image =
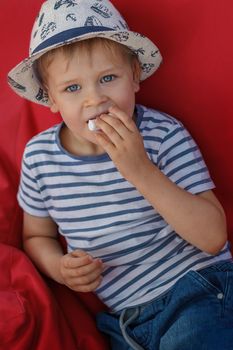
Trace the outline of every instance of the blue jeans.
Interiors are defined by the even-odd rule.
[[[118,313],[101,313],[97,315],[97,326],[101,331],[110,335],[112,350],[129,350],[133,349],[138,350],[233,350],[233,263],[228,261],[216,264],[198,271],[190,271],[184,276],[163,296],[147,304],[132,308],[126,309]]]

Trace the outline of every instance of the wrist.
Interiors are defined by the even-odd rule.
[[[150,183],[150,178],[153,173],[156,169],[156,167],[151,161],[148,157],[141,162],[140,163],[135,172],[131,174],[129,181],[140,191],[143,187],[149,183]]]

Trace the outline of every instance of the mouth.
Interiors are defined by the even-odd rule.
[[[107,111],[105,111],[101,113],[96,115],[95,116],[90,118],[87,122],[88,126],[88,129],[91,131],[97,131],[101,130],[101,129],[97,127],[96,123],[96,119],[103,114],[107,114],[109,115],[111,114]]]

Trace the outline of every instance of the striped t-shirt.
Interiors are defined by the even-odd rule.
[[[43,217],[49,216],[57,223],[60,234],[64,236],[67,242],[68,252],[78,248],[84,250],[94,257],[101,258],[104,264],[103,279],[96,292],[100,299],[114,311],[148,302],[164,293],[182,276],[191,269],[197,270],[220,260],[226,260],[231,258],[227,245],[216,257],[205,253],[183,240],[130,183],[123,178],[107,154],[79,157],[68,153],[61,145],[59,135],[62,124],[59,124],[36,136],[27,144],[23,158],[21,182],[17,198],[23,210],[32,215]],[[143,138],[146,151],[152,162],[177,185],[195,194],[212,189],[214,186],[199,150],[192,138],[179,121],[163,113],[137,105],[137,125]]]

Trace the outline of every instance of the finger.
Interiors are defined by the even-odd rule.
[[[101,146],[104,149],[106,153],[108,153],[111,158],[112,151],[113,152],[114,152],[116,148],[116,147],[104,133],[100,132],[99,132],[95,134],[96,141],[100,147]]]
[[[113,130],[115,130],[120,137],[120,139],[118,138],[116,138],[116,144],[119,140],[123,139],[126,139],[129,135],[129,133],[132,133],[131,129],[128,128],[127,124],[116,116],[112,116],[106,115],[105,114],[100,116],[100,120],[104,120],[108,125],[110,125]],[[114,137],[114,134],[113,135]]]
[[[92,263],[81,267],[75,268],[69,269],[69,270],[65,272],[69,278],[79,278],[93,273],[100,274],[102,273],[103,269],[103,265],[101,260],[97,259]]]
[[[137,128],[136,125],[134,121],[134,114],[131,116],[128,115],[117,106],[115,105],[109,108],[109,111],[111,115],[117,118],[124,124],[127,129],[133,132],[138,129]]]
[[[72,279],[72,283],[76,285],[87,285],[93,282],[101,276],[102,270],[102,269],[98,268],[100,269],[95,269],[91,272],[85,275],[80,275],[82,276],[75,277]]]
[[[74,257],[80,257],[88,255],[86,252],[80,249],[77,249],[73,250],[70,254]]]
[[[74,290],[78,292],[91,292],[95,290],[100,285],[102,281],[102,277],[100,275],[100,277],[96,279],[96,280],[91,283],[87,285],[75,285],[71,287],[72,286],[67,286]]]
[[[93,258],[89,255],[85,253],[83,256],[73,256],[72,252],[71,254],[68,254],[63,257],[63,266],[68,269],[76,268],[84,266],[89,264],[93,262]]]
[[[96,123],[97,125],[101,130],[100,134],[104,133],[107,137],[106,141],[107,140],[116,146],[122,141],[122,136],[124,133],[122,129],[126,129],[126,128],[118,118],[103,114],[98,118]]]

